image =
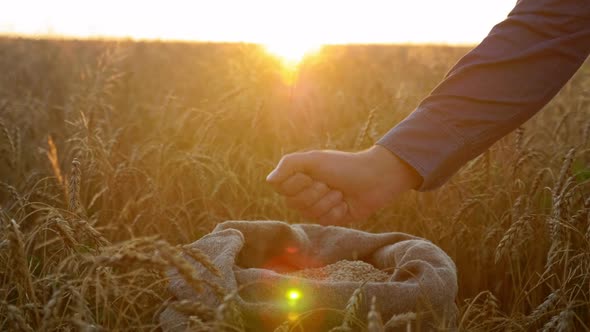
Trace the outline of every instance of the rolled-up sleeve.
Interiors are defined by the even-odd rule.
[[[377,142],[407,162],[422,176],[423,182],[419,190],[429,190],[440,186],[464,164],[484,151],[496,141],[522,124],[549,102],[581,66],[590,53],[590,0],[520,0],[505,20],[494,27],[486,38],[454,66],[439,85],[422,101],[414,112],[392,129]]]

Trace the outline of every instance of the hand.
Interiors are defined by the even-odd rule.
[[[323,224],[339,224],[364,220],[379,209],[392,202],[397,195],[419,186],[422,180],[417,172],[394,154],[382,146],[376,145],[362,152],[352,153],[337,151],[314,151],[290,154],[283,157],[275,169],[266,178],[275,190],[286,197],[287,205],[299,211],[304,216]]]

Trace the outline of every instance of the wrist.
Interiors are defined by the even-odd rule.
[[[413,189],[417,189],[422,183],[423,179],[415,169],[402,159],[398,157],[395,153],[380,145],[375,145],[361,153],[365,154],[370,167],[374,167],[376,172],[381,178],[393,181],[396,185],[401,186],[408,190]]]

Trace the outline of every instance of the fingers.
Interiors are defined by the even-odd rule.
[[[331,190],[308,209],[302,211],[305,216],[313,219],[317,219],[324,215],[343,201],[343,195],[341,191],[335,190]]]
[[[342,224],[346,220],[348,216],[348,206],[346,202],[342,201],[334,207],[328,212],[319,218],[318,221],[321,224],[325,225]]]
[[[286,198],[286,202],[288,207],[295,209],[301,210],[305,210],[309,208],[317,202],[328,193],[330,189],[324,182],[314,181],[310,186],[295,195]]]
[[[321,164],[320,158],[322,154],[315,151],[301,153],[295,153],[284,156],[273,171],[269,173],[266,179],[274,188],[278,192],[286,197],[286,202],[289,207],[297,210],[308,218],[316,220],[323,224],[336,224],[344,222],[350,215],[349,207],[345,200],[341,191],[332,189],[325,183],[320,181],[315,181],[312,177],[318,171],[317,167]]]
[[[279,183],[272,183],[272,184],[276,191],[283,195],[288,196],[294,196],[312,186],[313,182],[312,178],[302,173],[296,173],[283,181]]]
[[[296,173],[304,173],[313,166],[316,162],[316,155],[312,150],[311,152],[297,153],[289,154],[284,156],[280,161],[274,170],[267,176],[266,180],[270,183],[275,185],[283,182]]]

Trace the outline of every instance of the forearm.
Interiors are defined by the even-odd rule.
[[[390,131],[378,142],[413,167],[423,178],[421,190],[432,189],[442,184],[465,163],[482,152],[495,142],[530,118],[552,98],[580,67],[590,52],[590,1],[586,0],[525,0],[521,0],[506,20],[496,26],[482,43],[458,62],[444,79],[411,115]]]

